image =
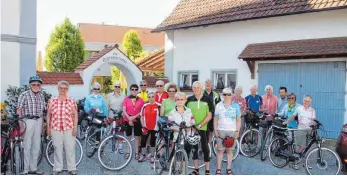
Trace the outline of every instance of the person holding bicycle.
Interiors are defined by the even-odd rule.
[[[217,155],[217,166],[216,175],[221,175],[221,168],[223,155],[225,150],[227,151],[227,167],[226,171],[227,175],[232,175],[231,166],[233,155],[232,151],[235,145],[234,139],[238,139],[241,125],[241,112],[239,104],[232,102],[232,92],[230,88],[226,88],[222,91],[224,98],[224,100],[216,105],[215,111],[214,124],[214,130],[216,138],[218,154]]]
[[[24,92],[20,94],[18,100],[17,113],[19,117],[28,116],[33,116],[40,117],[37,119],[24,119],[26,126],[24,137],[24,169],[21,174],[25,175],[28,174],[43,175],[44,172],[39,171],[37,167],[41,141],[41,136],[43,125],[43,112],[46,105],[44,96],[41,92],[41,88],[42,80],[39,76],[32,76],[29,80],[30,90]]]
[[[141,98],[137,96],[139,88],[137,84],[132,84],[130,87],[131,95],[125,98],[123,102],[123,106],[124,122],[125,130],[127,138],[131,141],[132,135],[132,129],[134,129],[135,143],[135,159],[138,160],[140,156],[139,153],[139,149],[142,130],[142,128],[140,120],[141,110],[144,104],[144,102]],[[130,149],[128,148],[124,159],[128,159],[130,155]]]
[[[50,99],[48,104],[47,119],[46,118],[47,126],[47,136],[52,136],[52,140],[54,148],[54,158],[53,175],[57,175],[61,173],[63,169],[63,149],[65,149],[67,165],[68,170],[70,175],[76,175],[75,149],[75,138],[77,134],[78,115],[77,110],[77,106],[76,101],[68,96],[69,83],[65,81],[60,81],[58,84],[58,89],[59,95]]]
[[[154,150],[156,138],[156,133],[158,129],[157,122],[159,118],[160,106],[160,104],[156,103],[155,100],[155,94],[154,92],[150,92],[149,94],[148,92],[148,98],[149,102],[145,104],[142,108],[141,113],[141,119],[142,131],[141,142],[142,156],[138,161],[138,162],[142,162],[146,161],[146,152],[145,150],[147,141],[149,136],[150,136],[150,152],[151,156],[150,159],[150,163],[154,163]]]
[[[300,151],[304,150],[304,149],[307,144],[307,136],[311,134],[311,130],[310,126],[316,123],[314,121],[316,118],[316,114],[315,110],[311,107],[312,98],[308,95],[306,95],[303,101],[304,101],[303,105],[296,108],[292,116],[286,121],[282,124],[288,124],[292,121],[294,120],[295,116],[298,116],[298,130],[294,132],[295,136],[295,142],[297,145]],[[295,163],[294,168],[295,170],[299,169],[298,165],[296,164]]]
[[[199,130],[199,134],[201,135],[201,143],[202,151],[204,155],[205,169],[205,175],[210,175],[210,169],[209,165],[210,159],[210,155],[209,157],[210,152],[208,146],[208,141],[207,139],[208,137],[206,133],[207,129],[207,125],[210,120],[211,120],[212,116],[212,112],[214,112],[214,107],[212,101],[208,97],[203,95],[203,90],[202,92],[203,84],[199,81],[195,81],[192,86],[192,88],[194,93],[195,94],[187,98],[186,107],[190,108],[193,114],[194,120],[195,120],[195,124]],[[198,155],[193,155],[194,164],[194,168],[195,168],[191,175],[199,175],[198,160]]]
[[[287,103],[283,108],[281,112],[277,113],[278,116],[282,117],[286,117],[287,119],[288,120],[294,113],[296,109],[297,108],[302,105],[296,102],[296,95],[293,93],[292,93],[287,96],[288,103]],[[298,128],[297,120],[291,120],[287,125],[288,128]]]

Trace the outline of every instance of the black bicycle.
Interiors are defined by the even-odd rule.
[[[24,159],[23,134],[25,133],[26,125],[25,121],[22,120],[26,119],[30,119],[35,120],[39,119],[39,116],[30,116],[18,117],[18,115],[13,116],[15,117],[9,119],[9,123],[7,124],[1,124],[1,136],[4,141],[5,139],[5,143],[1,154],[1,174],[4,175],[6,174],[8,166],[9,159],[10,161],[11,170],[12,174],[17,175],[22,172],[23,172],[24,168]],[[23,125],[22,129],[20,126],[19,122],[19,120]]]
[[[314,120],[315,124],[310,126],[312,132],[307,136],[309,140],[305,148],[300,152],[295,151],[294,135],[294,131],[299,129],[286,129],[289,134],[285,137],[279,137],[273,140],[270,145],[268,149],[269,157],[272,164],[277,167],[281,168],[285,166],[290,162],[295,162],[293,163],[298,164],[304,160],[305,162],[304,166],[309,175],[336,175],[340,172],[341,168],[341,163],[338,155],[333,151],[329,149],[322,146],[323,140],[318,134],[318,130],[323,128],[322,124],[318,120]],[[330,158],[335,160],[328,164]],[[311,150],[310,150],[314,144],[318,145]],[[318,172],[315,172],[314,168],[316,165]],[[309,153],[306,155],[307,151]]]

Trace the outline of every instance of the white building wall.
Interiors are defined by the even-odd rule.
[[[20,74],[19,66],[20,58],[20,44],[15,42],[9,42],[1,41],[1,101],[2,103],[6,96],[5,92],[9,85],[19,87],[20,85],[20,79],[18,79]]]
[[[249,89],[253,84],[257,84],[257,79],[251,79],[250,72],[246,62],[238,59],[239,55],[248,44],[255,43],[261,43],[279,41],[284,41],[306,39],[323,38],[347,36],[347,9],[338,10],[315,13],[277,17],[263,19],[244,21],[215,25],[204,27],[191,28],[183,30],[168,31],[168,38],[169,42],[166,43],[166,49],[170,49],[170,55],[173,59],[172,65],[165,64],[165,67],[172,67],[172,80],[178,83],[178,71],[190,71],[195,70],[199,72],[199,79],[204,80],[212,78],[211,70],[220,70],[237,69],[237,84],[244,88],[243,96],[249,93]],[[170,46],[172,41],[173,46]]]
[[[1,34],[8,34],[17,35],[19,34],[20,18],[20,0],[1,0]]]

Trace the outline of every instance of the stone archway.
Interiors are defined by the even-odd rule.
[[[142,72],[133,61],[129,59],[126,55],[117,48],[119,46],[115,46],[106,48],[94,56],[90,58],[76,68],[76,72],[80,73],[82,79],[84,83],[83,88],[84,93],[82,94],[88,95],[90,91],[90,85],[94,75],[98,70],[106,65],[117,66],[126,78],[128,84],[126,85],[137,84],[141,81],[142,77]]]

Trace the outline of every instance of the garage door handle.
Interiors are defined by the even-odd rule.
[[[302,84],[300,84],[300,88],[302,88]]]

